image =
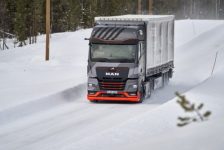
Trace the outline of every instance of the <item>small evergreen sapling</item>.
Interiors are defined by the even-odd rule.
[[[203,103],[202,103],[197,106],[195,105],[197,104],[192,103],[188,100],[187,100],[185,96],[182,95],[177,92],[176,91],[176,95],[178,98],[177,102],[181,107],[182,108],[183,108],[186,113],[191,113],[191,115],[186,116],[182,117],[178,117],[178,121],[177,126],[182,127],[187,125],[193,122],[201,122],[207,120],[210,115],[211,115],[211,111],[207,111],[204,113],[201,112],[204,105]],[[192,114],[193,112],[193,116]]]

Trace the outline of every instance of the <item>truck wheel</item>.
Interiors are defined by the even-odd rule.
[[[143,83],[141,85],[140,92],[139,90],[140,94],[140,98],[139,103],[142,103],[145,97],[145,91]]]
[[[98,100],[92,100],[91,103],[98,103]]]
[[[145,92],[145,98],[150,98],[152,93],[154,89],[154,79],[150,79],[150,82],[149,80],[147,85],[146,83]]]

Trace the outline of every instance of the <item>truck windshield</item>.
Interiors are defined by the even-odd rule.
[[[96,44],[92,44],[91,47],[91,59],[92,61],[107,62],[124,62],[131,63],[135,62],[137,50],[137,45],[116,45]]]

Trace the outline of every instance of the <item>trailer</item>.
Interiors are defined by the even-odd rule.
[[[121,101],[142,102],[145,98],[150,96],[155,87],[155,83],[156,79],[161,78],[162,80],[162,86],[165,86],[172,77],[174,65],[174,15],[168,15],[162,16],[160,15],[126,15],[122,16],[100,17],[95,17],[95,25],[92,31],[91,36],[89,39],[89,51],[87,73],[88,71],[88,91],[87,98],[91,101]]]

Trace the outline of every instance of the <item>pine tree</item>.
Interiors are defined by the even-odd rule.
[[[81,6],[81,22],[80,22],[82,27],[85,28],[87,28],[91,26],[92,25],[92,21],[91,18],[92,20],[91,9],[92,9],[91,6],[91,2],[87,0],[82,0],[80,4]]]
[[[69,6],[71,6],[67,9],[69,9],[68,12],[67,21],[68,19],[67,23],[68,23],[67,27],[68,26],[67,30],[69,31],[73,31],[77,30],[78,27],[80,23],[80,19],[81,9],[79,2],[80,1],[69,0]]]
[[[176,91],[176,95],[178,98],[177,102],[181,107],[182,108],[183,108],[186,113],[191,114],[192,114],[192,113],[196,115],[194,115],[188,116],[190,115],[183,117],[178,117],[178,121],[179,121],[177,125],[177,126],[182,127],[187,125],[193,122],[197,122],[202,121],[200,122],[207,120],[210,115],[211,115],[211,111],[207,111],[203,113],[201,113],[202,109],[204,106],[203,102],[202,104],[201,102],[200,104],[196,106],[196,104],[192,103],[188,100],[187,100],[185,96],[181,95],[177,92]]]
[[[17,36],[18,42],[19,40],[19,45],[20,47],[24,45],[26,45],[25,39],[26,40],[27,38],[27,32],[28,32],[26,27],[27,15],[28,11],[27,13],[27,7],[26,7],[29,2],[29,0],[17,0],[16,3],[16,7],[15,24],[15,32]]]
[[[16,2],[13,0],[3,0],[4,3],[5,1],[6,9],[4,13],[5,13],[4,20],[3,22],[6,24],[7,24],[6,29],[7,32],[14,34],[14,28],[15,18],[16,6]]]
[[[52,0],[51,3],[51,32],[53,33],[57,32],[72,31],[76,30],[80,28],[88,28],[94,26],[94,16],[108,16],[130,14],[136,14],[138,1],[136,0]],[[0,11],[0,28],[8,32],[16,35],[19,42],[19,46],[25,45],[25,41],[28,37],[30,39],[30,43],[35,43],[38,33],[45,33],[45,0],[1,0],[0,3],[1,10]],[[221,0],[188,0],[190,1],[182,0],[157,0],[153,2],[153,14],[175,14],[177,19],[184,18],[200,18],[205,19],[224,18],[224,2]],[[148,15],[148,0],[141,0],[142,4],[143,13]]]

